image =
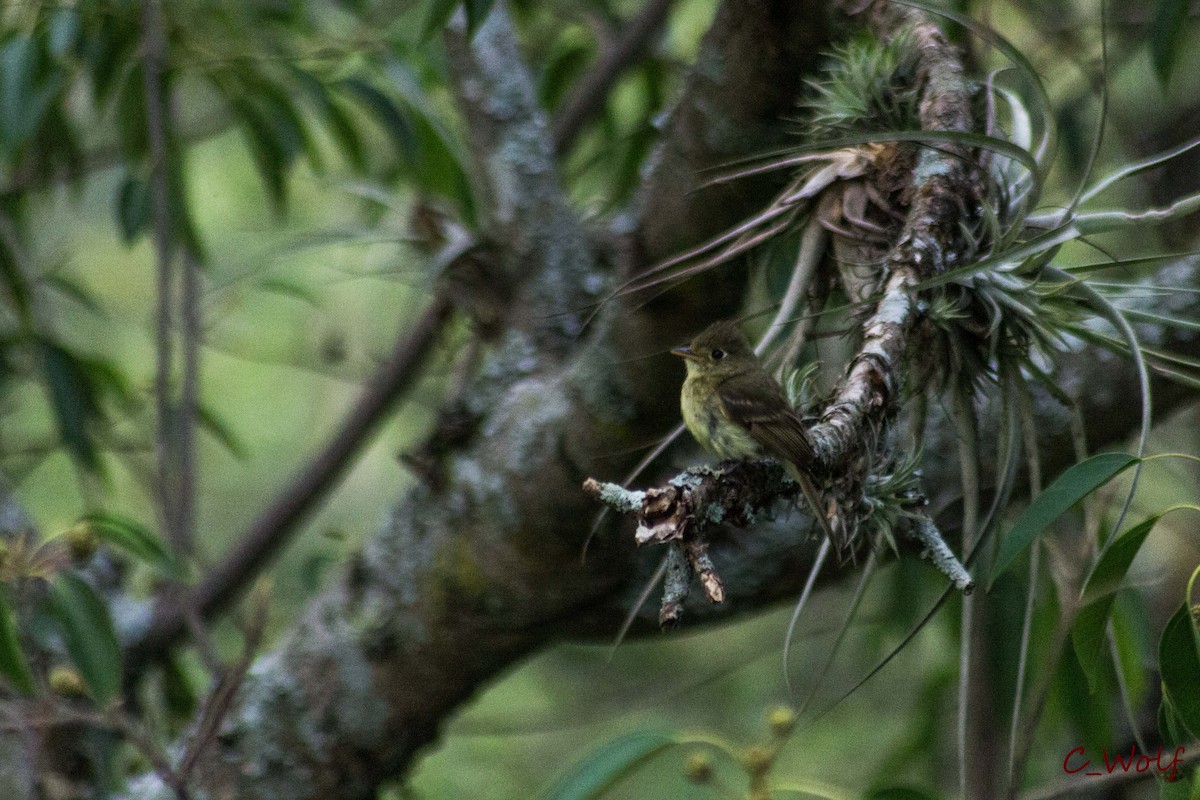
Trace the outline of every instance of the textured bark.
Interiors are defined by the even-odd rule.
[[[371,798],[382,780],[400,775],[435,737],[445,716],[506,666],[560,636],[611,637],[657,558],[636,552],[615,519],[602,531],[584,564],[579,557],[596,505],[578,488],[586,475],[619,476],[635,456],[612,456],[670,426],[677,417],[679,368],[646,356],[737,306],[746,281],[742,269],[721,269],[636,311],[612,303],[585,332],[582,313],[608,278],[556,182],[550,138],[503,10],[498,8],[471,43],[456,31],[448,43],[490,217],[489,234],[502,246],[501,269],[518,284],[512,325],[466,396],[483,419],[477,437],[447,459],[445,489],[418,486],[400,500],[387,523],[334,585],[317,597],[282,642],[254,665],[228,721],[197,767],[197,782],[207,798]],[[626,271],[708,238],[768,196],[769,184],[697,189],[704,168],[768,145],[779,136],[778,122],[824,41],[823,3],[726,0],[704,45],[696,72],[684,90],[642,199],[640,221],[625,238]],[[793,517],[713,540],[709,554],[726,579],[725,611],[699,605],[688,621],[753,610],[797,591],[816,548],[797,538],[802,523]],[[1086,412],[1106,419],[1105,437],[1125,435],[1135,422],[1134,408],[1120,395],[1089,396]],[[928,447],[927,482],[953,496],[957,468]],[[1124,380],[1111,365],[1082,357],[1069,381]],[[1066,436],[1068,418],[1046,399],[1041,420],[1045,434]],[[166,797],[163,785],[145,777],[129,792],[132,797]],[[1070,448],[1052,449],[1045,465],[1050,475],[1070,459]],[[1163,396],[1166,405],[1185,399],[1178,393]],[[1174,342],[1194,353],[1196,342]]]

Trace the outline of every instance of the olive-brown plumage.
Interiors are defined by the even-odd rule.
[[[834,537],[809,472],[816,458],[805,425],[790,404],[782,388],[762,366],[746,338],[732,322],[722,321],[713,324],[694,338],[689,345],[671,351],[686,360],[687,374],[681,393],[681,410],[686,427],[702,447],[722,459],[742,459],[771,456],[783,463],[804,493],[818,521],[832,541]]]

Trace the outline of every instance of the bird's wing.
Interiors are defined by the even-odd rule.
[[[729,387],[717,386],[717,395],[728,418],[748,429],[752,437],[775,457],[793,464],[801,470],[807,470],[815,460],[813,449],[806,429],[798,415],[790,408],[782,395],[778,398],[749,397],[730,391]]]

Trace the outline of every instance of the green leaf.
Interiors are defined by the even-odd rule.
[[[150,216],[150,192],[146,182],[134,176],[127,176],[119,186],[115,206],[118,224],[123,240],[127,245],[133,244],[148,227]]]
[[[350,93],[370,111],[391,137],[405,163],[414,164],[418,157],[418,148],[417,135],[412,124],[396,103],[369,83],[355,78],[350,78],[340,82],[340,86]]]
[[[0,593],[0,675],[6,678],[17,690],[26,695],[32,695],[34,691],[33,677],[21,647],[13,614]]]
[[[148,115],[147,111],[144,67],[139,63],[130,70],[117,90],[114,117],[117,126],[122,153],[128,161],[136,161],[146,156],[149,150]]]
[[[40,340],[41,363],[56,423],[63,443],[78,462],[87,469],[95,471],[99,468],[98,454],[89,427],[90,420],[98,414],[98,405],[95,390],[80,362],[73,354],[58,345]]]
[[[494,0],[465,0],[465,6],[467,21],[469,35],[473,35],[486,20],[491,11],[494,4]]]
[[[242,460],[246,459],[247,451],[244,445],[224,419],[211,408],[202,404],[197,406],[196,411],[197,421],[200,427],[209,433],[237,459]]]
[[[103,109],[108,103],[125,72],[123,68],[128,58],[138,47],[138,32],[128,21],[115,13],[100,14],[97,28],[84,39],[85,58],[91,68],[87,71],[92,81],[92,93],[97,111]]]
[[[98,704],[105,705],[119,693],[122,679],[121,651],[111,619],[104,605],[89,585],[76,575],[63,572],[50,586],[50,611],[60,626],[67,652],[83,677]]]
[[[28,142],[40,128],[45,117],[65,86],[67,80],[58,65],[43,58],[37,42],[29,36],[15,36],[0,46],[0,141],[10,152],[14,152]]]
[[[103,512],[95,512],[85,515],[81,520],[89,525],[91,531],[99,538],[109,544],[118,547],[168,577],[180,578],[184,575],[179,565],[163,546],[158,537],[138,522],[120,515]]]
[[[1184,32],[1189,4],[1188,0],[1158,0],[1153,19],[1149,44],[1155,75],[1164,87],[1169,81],[1178,57],[1184,37]]]
[[[417,133],[419,148],[419,156],[414,167],[417,185],[424,191],[450,199],[457,204],[467,224],[471,227],[477,223],[476,210],[470,179],[454,137],[439,120],[435,111],[408,66],[395,59],[387,61],[387,73],[394,88],[410,110],[410,115]]]
[[[593,57],[594,49],[588,41],[572,40],[556,44],[546,62],[538,82],[538,94],[540,105],[549,110],[556,110],[572,84],[582,73]]]
[[[354,170],[361,173],[366,171],[366,159],[362,142],[357,130],[344,109],[322,81],[307,71],[295,69],[293,73],[302,89],[316,108],[318,114],[334,139],[341,153]]]
[[[427,41],[434,35],[439,33],[445,28],[453,14],[460,4],[461,0],[428,0],[420,37],[422,42]]]
[[[1160,639],[1159,664],[1165,702],[1169,702],[1180,723],[1195,737],[1200,731],[1200,656],[1196,642],[1195,624],[1188,604],[1184,603],[1169,620]]]
[[[264,114],[255,106],[239,97],[229,98],[230,105],[239,121],[239,125],[259,175],[276,210],[282,209],[286,204],[286,173],[290,158],[285,149],[273,134],[273,128]]]
[[[890,787],[876,790],[866,796],[866,800],[931,800],[934,796],[927,792],[907,787]]]
[[[0,281],[3,281],[9,300],[17,313],[24,327],[29,328],[32,324],[31,289],[27,278],[22,271],[20,255],[13,249],[19,244],[9,241],[7,237],[0,237]]]
[[[546,796],[547,800],[588,800],[598,797],[647,760],[675,744],[677,740],[673,735],[651,731],[639,731],[615,739],[591,752],[575,765],[571,772],[556,784]]]
[[[1106,646],[1108,622],[1116,595],[1130,566],[1153,527],[1162,516],[1157,514],[1126,531],[1110,543],[1087,579],[1081,602],[1081,607],[1072,630],[1072,639],[1078,660],[1087,678],[1090,690],[1096,692],[1108,657]]]
[[[1034,541],[1038,535],[1078,502],[1122,472],[1139,461],[1136,457],[1122,453],[1102,453],[1073,465],[1031,502],[1002,541],[988,588],[1014,559]]]
[[[1164,697],[1160,705],[1158,716],[1158,725],[1161,738],[1165,747],[1171,747],[1189,743],[1192,739],[1170,702]]]
[[[92,294],[84,286],[72,279],[61,274],[50,274],[43,279],[46,286],[53,289],[64,296],[71,299],[90,312],[99,316],[104,316],[103,308]]]

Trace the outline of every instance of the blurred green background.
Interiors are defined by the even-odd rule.
[[[186,149],[187,204],[204,247],[202,404],[220,419],[226,438],[202,430],[199,451],[199,562],[212,563],[328,437],[400,331],[428,300],[431,276],[408,240],[411,203],[425,188],[389,163],[393,140],[368,112],[352,111],[368,165],[356,171],[327,130],[313,128],[322,170],[301,159],[285,171],[287,208],[273,208],[243,131],[221,124],[222,110],[211,89],[185,77],[177,84],[181,128],[201,131]],[[784,687],[781,653],[791,605],[703,630],[626,642],[610,658],[607,643],[558,645],[519,666],[461,709],[405,786],[387,789],[389,798],[518,798],[545,790],[574,763],[608,740],[640,730],[671,730],[745,746],[768,739],[765,717],[773,706],[800,704],[844,613],[853,585],[820,592],[798,629],[790,668],[795,696]],[[127,173],[117,161],[78,180],[29,193],[20,198],[41,323],[75,353],[111,360],[127,377],[140,403],[115,415],[105,438],[102,479],[84,475],[60,443],[43,385],[17,368],[8,378],[0,403],[0,465],[41,532],[54,535],[96,506],[157,526],[148,484],[155,456],[149,403],[154,371],[154,251],[147,236],[128,246],[119,237],[114,204]],[[942,787],[953,774],[953,688],[957,673],[957,599],[878,677],[827,716],[810,720],[900,640],[941,589],[927,565],[889,562],[873,581],[860,621],[773,773],[781,783],[821,782],[855,796],[880,782]],[[1051,195],[1067,200],[1079,181],[1098,122],[1100,80],[1107,82],[1109,116],[1095,174],[1179,142],[1200,131],[1200,49],[1192,17],[1180,24],[1168,82],[1155,75],[1155,21],[1163,3],[1110,4],[1107,74],[1100,77],[1099,3],[965,2],[956,4],[1012,40],[1042,73],[1058,111],[1064,141]],[[397,458],[426,434],[465,330],[444,341],[428,374],[272,569],[271,637],[284,630],[319,587],[375,529],[413,478]],[[628,201],[653,140],[654,124],[665,110],[715,10],[717,0],[682,0],[674,5],[661,45],[646,65],[620,79],[600,119],[588,127],[567,158],[563,176],[578,207],[597,217]],[[205,42],[198,31],[183,49],[191,67],[219,59],[319,61],[331,75],[378,75],[383,57],[408,64],[420,80],[433,119],[452,132],[459,126],[444,81],[437,42],[419,42],[425,5],[311,3],[304,24],[277,36],[289,46],[255,52],[259,39]],[[638,11],[639,2],[563,1],[513,4],[550,113],[596,50],[597,33]],[[1199,559],[1194,519],[1177,514],[1158,527],[1130,579],[1139,589],[1148,652],[1191,566]],[[1026,784],[1062,778],[1062,758],[1081,741],[1079,725],[1093,699],[1067,686],[1053,694]],[[612,790],[613,798],[684,798],[720,796],[681,778],[695,744],[661,755]],[[1138,499],[1141,514],[1196,495],[1197,469],[1181,461],[1151,466]],[[1176,168],[1113,193],[1112,203],[1138,206],[1198,188],[1194,157]],[[1119,254],[1194,248],[1194,220],[1099,243]],[[1151,451],[1199,451],[1197,411],[1192,408],[1158,424]],[[107,111],[78,131],[87,149],[120,142],[119,122]],[[10,37],[20,32],[33,4],[17,2],[0,11]],[[714,758],[718,777],[742,793],[745,779],[736,764]],[[1064,262],[1093,260],[1095,251],[1073,244]],[[167,15],[203,12],[205,4],[167,5]],[[54,287],[62,278],[83,292],[86,302]],[[222,626],[222,644],[236,652],[238,633]],[[267,14],[254,3],[237,13]],[[197,690],[205,676],[193,663]]]

